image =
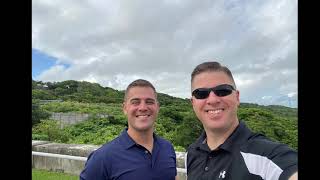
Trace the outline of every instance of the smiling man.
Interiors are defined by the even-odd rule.
[[[287,145],[274,142],[260,134],[256,134],[249,130],[243,121],[239,121],[237,115],[237,111],[240,104],[239,98],[240,94],[236,87],[231,71],[226,67],[217,62],[205,62],[197,66],[193,71],[191,75],[191,82],[192,96],[191,100],[194,112],[203,125],[204,131],[200,137],[187,149],[186,167],[188,180],[230,179],[245,180],[292,180],[297,179],[297,152],[287,146]]]
[[[176,165],[176,156],[173,146],[167,141],[154,134],[154,126],[159,110],[159,105],[155,88],[150,82],[142,79],[138,79],[129,84],[125,92],[123,107],[123,111],[128,120],[128,128],[124,129],[120,136],[90,154],[87,161],[84,169],[80,175],[80,180],[126,180],[130,179],[149,180],[174,180],[177,174]]]

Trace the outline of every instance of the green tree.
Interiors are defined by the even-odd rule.
[[[173,141],[174,145],[179,146],[186,148],[196,140],[200,135],[203,130],[203,127],[200,121],[196,118],[194,114],[190,115],[189,115],[184,118],[182,123],[179,125],[175,131],[175,138]]]
[[[46,119],[50,117],[50,113],[47,112],[40,107],[39,100],[32,100],[32,126],[33,126],[39,123],[40,121],[41,120]]]
[[[32,92],[32,98],[35,99],[48,100],[57,99],[55,95],[53,95],[50,91],[39,89],[33,89]]]

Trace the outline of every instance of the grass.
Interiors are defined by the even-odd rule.
[[[45,170],[33,169],[32,170],[32,180],[79,180],[79,176],[67,174],[65,173],[53,172]]]

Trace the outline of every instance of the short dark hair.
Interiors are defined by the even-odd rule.
[[[196,66],[191,75],[191,83],[192,85],[193,80],[195,77],[195,76],[204,72],[223,72],[227,74],[230,78],[234,84],[234,85],[236,89],[236,85],[231,72],[227,67],[220,64],[219,62],[212,61],[210,62],[205,62],[200,64]]]
[[[126,89],[124,97],[124,101],[126,101],[127,95],[130,89],[134,87],[149,87],[153,89],[155,94],[156,100],[157,98],[157,93],[154,87],[149,81],[142,79],[138,79],[134,81],[129,84]]]

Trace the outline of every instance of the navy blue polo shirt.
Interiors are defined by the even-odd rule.
[[[89,155],[84,168],[80,175],[80,180],[126,180],[130,179],[143,180],[174,180],[177,174],[176,165],[176,157],[174,149],[170,142],[159,137],[154,134],[154,143],[152,153],[150,153],[147,149],[140,145],[135,143],[131,137],[127,134],[127,129],[122,131],[121,135],[110,142],[104,145]]]
[[[233,133],[228,137],[224,143],[214,150],[210,150],[207,144],[205,131],[187,150],[187,172],[188,180],[227,180],[231,179],[242,180],[287,180],[297,169],[297,152],[287,146],[287,145],[272,141],[263,135],[255,133],[248,129],[244,122],[240,121],[240,123]]]

